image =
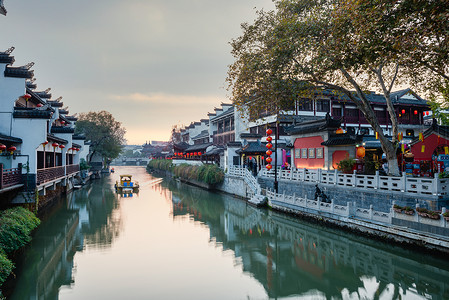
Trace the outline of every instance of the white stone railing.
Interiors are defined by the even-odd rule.
[[[243,177],[244,180],[251,190],[254,195],[257,195],[261,193],[261,188],[257,180],[251,173],[249,170],[243,167],[237,166],[231,166],[228,171],[228,175],[230,175],[239,177]]]
[[[338,205],[331,203],[321,202],[319,198],[316,200],[282,194],[277,194],[271,190],[267,190],[266,193],[270,206],[283,210],[309,212],[318,215],[325,213],[331,214],[328,216],[350,217],[357,218],[379,222],[387,224],[392,224],[392,219],[394,218],[438,227],[449,228],[449,222],[440,214],[438,219],[432,219],[420,216],[416,211],[411,215],[396,212],[392,207],[389,212],[382,212],[373,210],[373,206],[371,204],[370,208],[363,208],[355,207],[351,202],[347,202],[347,205]]]
[[[424,177],[407,177],[404,172],[402,177],[386,176],[381,176],[377,171],[375,175],[362,175],[354,173],[348,174],[341,173],[336,170],[330,171],[319,169],[310,170],[306,169],[283,170],[278,167],[277,174],[278,180],[295,181],[300,181],[335,185],[361,188],[375,190],[383,190],[397,192],[403,192],[424,195],[431,195],[442,196],[449,195],[449,178],[440,179],[436,173],[434,178]],[[259,176],[274,178],[275,176],[274,170],[267,171],[264,169],[259,172]]]

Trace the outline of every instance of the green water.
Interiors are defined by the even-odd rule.
[[[249,206],[243,201],[226,195],[213,193],[166,179],[159,183],[141,167],[116,167],[116,172],[72,193],[48,214],[35,234],[31,245],[19,260],[16,272],[17,278],[10,299],[289,299],[449,299],[449,260],[441,259],[363,238],[334,229],[314,225],[277,213]],[[141,186],[139,194],[132,197],[121,197],[114,192],[113,185],[120,173],[131,173]]]

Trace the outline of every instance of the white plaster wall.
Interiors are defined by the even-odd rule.
[[[20,148],[21,154],[29,155],[29,161],[30,173],[35,174],[37,171],[37,148],[42,147],[42,143],[47,140],[46,123],[47,119],[36,119],[18,118],[14,118],[13,121],[12,136],[17,137],[22,139],[23,142],[20,146],[19,144],[18,151]],[[26,163],[26,157],[21,157],[16,160],[19,162]],[[49,146],[47,144],[47,149]]]
[[[5,64],[0,64],[0,133],[7,135],[12,135],[11,130],[12,119],[13,121],[12,114],[15,100],[26,93],[25,83],[25,79],[21,78],[16,78],[4,77]]]
[[[234,119],[235,137],[235,141],[242,141],[241,137],[240,139],[240,134],[243,133],[249,133],[249,127],[248,118],[246,113],[243,113],[236,108],[234,110]]]

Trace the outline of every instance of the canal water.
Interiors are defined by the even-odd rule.
[[[275,299],[449,299],[449,261],[371,240],[334,229],[312,224],[278,213],[249,206],[242,200],[226,195],[213,193],[168,179],[161,180],[146,173],[144,167],[116,167],[116,173],[108,175],[70,194],[46,216],[35,234],[31,244],[17,263],[15,286],[8,299]],[[119,174],[131,173],[141,186],[140,192],[129,198],[115,194],[113,186]]]

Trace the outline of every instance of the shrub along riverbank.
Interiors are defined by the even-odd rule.
[[[0,286],[1,286],[13,270],[14,265],[8,257],[8,255],[21,248],[31,241],[31,232],[40,224],[40,220],[30,211],[22,207],[18,207],[5,210],[0,213]]]
[[[199,166],[184,164],[177,165],[173,165],[172,160],[158,159],[153,159],[148,163],[147,167],[147,171],[158,170],[168,171],[172,172],[175,176],[185,180],[194,180],[205,183],[211,185],[219,184],[223,182],[225,176],[223,171],[218,166],[214,164],[210,164]]]

